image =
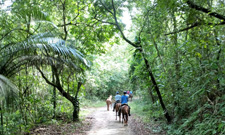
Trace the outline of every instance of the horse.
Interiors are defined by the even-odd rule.
[[[121,120],[121,114],[120,116],[119,111],[121,104],[122,103],[117,103],[115,107],[116,113],[116,121],[117,119],[117,114],[119,114],[119,123]]]
[[[129,99],[130,97],[132,102],[132,99],[133,95],[131,94],[129,94]]]
[[[111,95],[107,98],[106,102],[107,106],[107,111],[109,111],[109,104],[110,106],[110,103],[112,108],[112,103],[111,98],[112,100],[112,95]]]
[[[122,119],[122,124],[124,121],[124,126],[127,126],[128,124],[128,115],[129,109],[128,105],[124,105],[121,107]],[[120,114],[119,113],[119,115],[120,115]]]

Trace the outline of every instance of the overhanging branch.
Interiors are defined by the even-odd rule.
[[[37,70],[39,71],[46,82],[51,85],[57,88],[57,85],[56,85],[48,80],[47,78],[38,66],[36,66]]]
[[[187,2],[187,3],[189,7],[199,11],[201,11],[208,14],[209,15],[215,17],[224,21],[225,21],[225,16],[222,15],[218,13],[214,12],[213,12],[210,10],[203,7],[199,6],[195,4],[189,0]]]
[[[130,40],[126,38],[117,20],[116,14],[116,10],[114,6],[114,1],[112,0],[113,14],[114,19],[117,27],[121,34],[124,40],[131,45],[136,48],[141,47],[132,42]]]
[[[103,21],[97,18],[97,15],[95,15],[94,18],[96,20],[99,22],[108,24],[115,25],[116,27],[116,23],[105,21]]]
[[[210,23],[203,23],[197,22],[188,27],[181,29],[177,31],[171,32],[164,35],[168,35],[175,34],[181,32],[186,31],[193,28],[199,26],[204,25],[208,26],[206,25],[210,26],[214,26],[223,25],[225,24],[225,22],[217,23],[218,24]]]

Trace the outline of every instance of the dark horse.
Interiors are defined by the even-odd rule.
[[[117,119],[118,114],[117,116],[118,113],[119,115],[119,123],[121,120],[121,114],[120,116],[119,111],[121,104],[122,103],[116,103],[115,109],[116,111],[116,121]]]
[[[129,94],[129,99],[130,97],[132,102],[132,99],[133,95],[131,94]]]
[[[128,105],[124,105],[121,107],[122,119],[122,124],[124,121],[124,126],[127,126],[128,124],[128,113],[129,109]],[[119,113],[119,115],[120,115],[120,114]]]

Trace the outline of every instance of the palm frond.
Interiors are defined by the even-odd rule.
[[[5,101],[6,103],[6,105],[8,105],[12,103],[13,103],[18,96],[17,97],[18,93],[18,88],[6,77],[0,74],[0,101]]]
[[[14,71],[18,71],[21,66],[26,64],[30,66],[36,64],[40,65],[42,63],[43,65],[43,63],[51,65],[54,62],[49,62],[54,60],[56,62],[67,65],[68,67],[78,71],[79,72],[82,70],[81,65],[83,65],[83,67],[89,67],[90,65],[88,61],[84,58],[83,54],[78,51],[70,45],[72,43],[68,44],[63,40],[56,37],[51,33],[49,32],[45,32],[47,33],[42,33],[32,36],[28,39],[22,42],[18,43],[14,45],[8,46],[4,48],[0,51],[4,60],[1,62],[0,67],[1,71],[8,71],[4,73],[1,73],[7,76],[10,75],[10,76],[16,72]],[[2,68],[1,67],[4,67],[4,69]]]
[[[22,19],[29,17],[33,20],[50,20],[48,14],[43,11],[39,6],[35,6],[31,4],[25,0],[17,0],[19,1],[15,1],[12,8],[13,8],[12,12],[17,14],[18,19],[20,18],[24,18]]]

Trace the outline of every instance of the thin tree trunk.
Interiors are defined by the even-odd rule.
[[[175,79],[176,83],[175,90],[171,90],[173,91],[173,98],[174,106],[179,108],[180,105],[179,100],[180,99],[179,96],[180,98],[181,86],[179,85],[180,77],[181,79],[180,75],[180,71],[179,56],[179,52],[177,48],[178,48],[177,45],[178,44],[177,41],[177,33],[174,34],[173,42],[175,47],[174,58],[175,73],[176,75]],[[173,31],[177,31],[177,21],[175,16],[175,12],[174,10],[172,14],[173,22]],[[175,96],[177,97],[179,98],[175,98]]]
[[[54,111],[53,117],[55,120],[56,116],[56,89],[54,85],[53,88],[53,98],[52,96],[53,101],[53,105]],[[54,71],[52,69],[52,82],[55,83]]]
[[[214,30],[215,39],[216,43],[219,48],[219,50],[216,58],[216,62],[217,66],[216,73],[217,77],[219,76],[220,70],[219,72],[220,66],[219,62],[220,58],[221,50],[221,45],[218,39],[216,31]],[[216,87],[217,85],[217,90],[220,90],[220,80],[217,78],[217,84]]]
[[[58,89],[58,90],[62,95],[64,97],[71,102],[74,108],[73,116],[73,120],[75,121],[79,120],[79,102],[77,98],[78,94],[79,91],[82,84],[81,82],[78,82],[78,85],[76,95],[77,96],[73,97],[68,93],[64,90],[60,82],[59,74],[57,72],[57,68],[52,66],[52,69],[54,73],[55,78],[55,82],[53,82],[49,81],[39,67],[36,66],[36,67],[41,74],[44,79],[46,82],[47,83],[52,86]]]
[[[156,91],[160,102],[162,108],[164,112],[164,116],[165,116],[169,124],[171,122],[171,118],[168,111],[165,106],[163,100],[158,86],[155,80],[155,78],[152,72],[149,64],[147,59],[145,57],[142,51],[141,52],[142,56],[145,62],[145,64],[151,78],[151,80]]]
[[[78,121],[79,119],[79,109],[80,111],[79,105],[78,94],[80,90],[80,88],[82,84],[83,83],[79,82],[78,83],[76,94],[74,100],[73,107],[74,105],[73,117],[73,121]]]
[[[165,67],[165,66],[162,59],[160,52],[158,48],[158,46],[152,34],[151,33],[150,31],[149,33],[152,39],[154,45],[157,52],[157,54],[161,62],[164,72],[167,73]]]

